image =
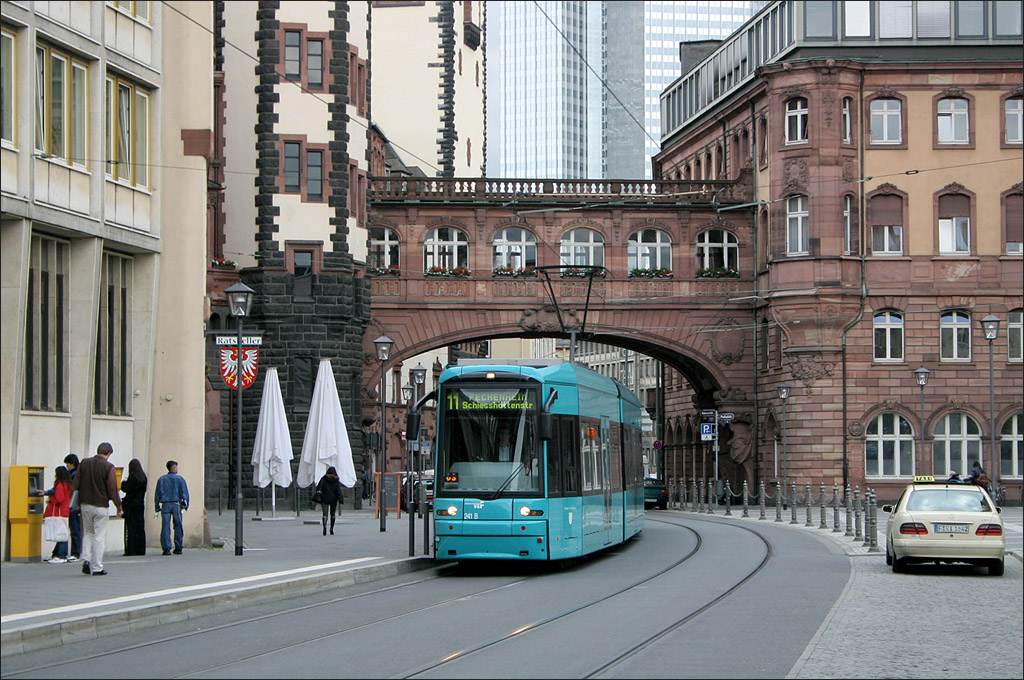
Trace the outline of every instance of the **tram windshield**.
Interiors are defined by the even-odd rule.
[[[483,387],[460,386],[444,388],[440,402],[440,424],[436,456],[440,487],[444,492],[463,492],[474,495],[538,493],[543,489],[538,451],[537,422],[539,392],[536,388],[491,386]]]

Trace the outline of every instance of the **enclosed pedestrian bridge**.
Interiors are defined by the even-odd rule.
[[[750,200],[750,186],[744,175],[737,181],[591,181],[384,177],[371,180],[371,251],[368,274],[372,279],[372,322],[364,337],[365,386],[372,391],[381,379],[372,341],[383,333],[395,341],[393,359],[407,359],[434,348],[498,337],[568,337],[574,330],[584,339],[635,350],[661,360],[684,375],[703,403],[752,399],[753,230],[748,210],[721,210]]]

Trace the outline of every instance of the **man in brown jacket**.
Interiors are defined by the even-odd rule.
[[[109,516],[109,502],[113,501],[117,509],[117,517],[123,516],[120,498],[117,488],[115,468],[108,460],[113,451],[111,444],[104,442],[98,445],[96,455],[82,460],[71,486],[72,491],[78,490],[82,517],[82,573],[88,575],[107,575],[103,565],[107,524]]]

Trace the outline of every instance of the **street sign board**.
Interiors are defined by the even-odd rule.
[[[731,412],[722,412],[718,414],[718,420],[725,422],[732,421],[736,415]]]
[[[715,424],[713,423],[701,423],[700,426],[701,441],[714,441],[716,437]]]
[[[718,412],[714,409],[702,409],[701,412],[701,417],[714,417]]]
[[[661,448],[662,444],[661,440],[655,440],[653,443],[653,448],[657,450]]]

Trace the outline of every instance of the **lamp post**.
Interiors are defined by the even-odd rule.
[[[934,474],[934,460],[926,467],[926,457],[927,457],[925,439],[925,415],[924,388],[927,384],[929,378],[930,370],[922,366],[913,372],[917,384],[920,388],[920,419],[921,441],[921,462],[922,470],[930,469],[933,476]]]
[[[787,403],[791,388],[788,383],[783,383],[777,387],[777,392],[779,397],[782,401],[783,409],[783,489],[782,497],[784,506],[785,504],[788,481],[787,454],[787,426],[786,422],[787,410]]]
[[[995,437],[996,419],[994,403],[994,380],[993,357],[993,341],[997,338],[1000,319],[990,313],[980,321],[989,346],[989,390],[990,412],[990,439],[991,459],[990,478],[993,491],[998,484],[998,471],[997,467],[998,461],[995,445]]]
[[[386,394],[385,390],[386,364],[390,358],[393,341],[385,335],[382,335],[374,341],[377,357],[381,364],[380,394],[381,404],[381,424],[380,465],[378,487],[378,509],[380,517],[380,532],[386,532],[386,517],[387,511],[385,487],[386,457],[387,428],[386,423]]]
[[[426,503],[424,486],[420,479],[421,469],[420,434],[417,427],[417,432],[412,433],[415,438],[413,448],[415,479],[421,481],[415,491],[416,495],[416,503],[423,517],[424,547],[424,555],[429,553],[429,518],[426,509]],[[427,370],[419,361],[416,367],[409,370],[413,380],[413,400],[409,407],[410,411],[415,404],[415,400],[420,398],[424,388]],[[412,529],[410,529],[410,556],[413,555],[414,548],[412,543],[413,539]],[[410,511],[410,524],[414,513]]]
[[[243,499],[241,482],[242,466],[242,370],[243,363],[242,332],[243,320],[249,315],[253,295],[255,291],[239,281],[224,291],[230,308],[230,315],[236,319],[237,334],[236,355],[236,482],[235,517],[235,556],[243,556]]]
[[[409,557],[415,556],[415,530],[414,503],[413,498],[414,492],[413,463],[413,443],[412,434],[407,429],[405,438],[408,458],[408,464],[406,476],[406,507],[408,516],[409,532]],[[414,387],[406,382],[401,389],[402,395],[407,407],[407,414],[413,405]]]

